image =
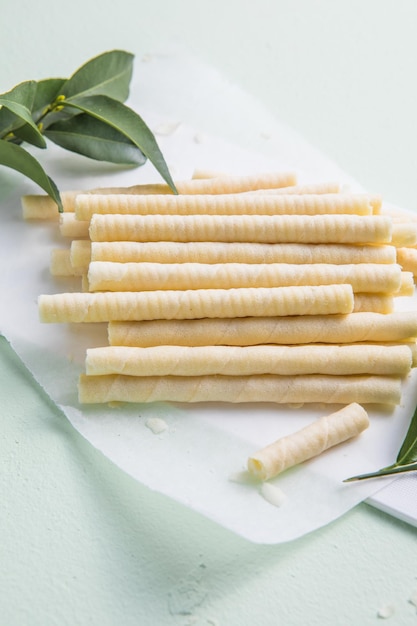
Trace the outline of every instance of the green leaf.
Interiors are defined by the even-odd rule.
[[[385,476],[417,470],[417,407],[411,419],[410,424],[403,443],[399,452],[395,463],[389,466],[383,468],[375,472],[355,476],[345,480],[344,482],[349,482],[371,478]]]
[[[31,110],[33,118],[37,121],[43,114],[45,110],[56,98],[61,93],[61,89],[66,80],[61,78],[50,78],[48,79],[41,80],[36,83],[36,89],[35,96]]]
[[[29,178],[39,185],[57,204],[60,211],[62,211],[62,204],[58,190],[53,180],[49,177],[36,159],[29,153],[21,147],[12,143],[4,141],[0,141],[0,164],[11,168],[21,173]]]
[[[80,110],[98,119],[114,128],[124,135],[141,150],[142,153],[148,158],[170,187],[176,194],[176,189],[166,163],[153,134],[139,115],[131,109],[122,103],[106,96],[98,95],[93,96],[72,98],[64,101],[64,106],[70,106]]]
[[[15,134],[17,129],[24,125],[28,127],[26,130],[27,141],[29,141],[38,147],[45,148],[46,142],[39,129],[32,118],[31,111],[35,97],[36,91],[36,81],[27,81],[18,85],[8,92],[0,95],[0,106],[4,107],[21,121],[20,125],[16,119],[16,124],[14,130]]]
[[[18,127],[22,125],[22,120],[6,108],[2,107],[0,110],[0,136],[4,137]]]
[[[142,152],[123,134],[101,121],[85,113],[81,113],[77,116],[65,122],[59,122],[50,126],[45,131],[45,135],[55,143],[68,150],[82,154],[93,159],[128,165],[141,165],[147,160]]]
[[[132,75],[134,54],[119,50],[113,50],[102,54],[92,59],[78,69],[61,87],[61,94],[69,98],[76,96],[87,96],[95,94],[99,94],[106,95],[122,102],[127,99],[129,92],[129,86]]]
[[[406,464],[417,462],[417,407],[416,409],[410,423],[410,425],[403,443],[398,454],[396,461],[397,464],[405,465]]]

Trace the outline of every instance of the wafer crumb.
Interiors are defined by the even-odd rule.
[[[150,429],[153,433],[154,434],[159,434],[163,432],[168,429],[168,424],[161,418],[156,417],[152,417],[147,419],[145,423],[146,427]]]

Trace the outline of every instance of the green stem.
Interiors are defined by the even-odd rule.
[[[413,463],[405,465],[395,463],[382,469],[375,472],[354,476],[344,480],[343,482],[350,482],[392,475],[414,471],[417,471],[417,463]]]

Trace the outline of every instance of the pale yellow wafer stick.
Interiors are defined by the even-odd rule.
[[[89,228],[90,222],[77,220],[74,213],[64,213],[60,214],[59,221],[59,226],[60,234],[64,237],[75,239],[88,238],[89,236]]]
[[[176,182],[176,187],[179,194],[221,194],[238,193],[252,190],[293,186],[297,183],[297,175],[293,172],[268,172],[259,174],[235,176],[236,175],[213,177],[215,178],[184,181]]]
[[[157,215],[142,216],[124,215],[92,215],[89,232],[92,241],[204,241],[282,243],[387,243],[391,242],[392,223],[390,217],[374,216],[334,215],[302,216],[298,215],[270,216],[234,216],[190,215],[186,216],[170,215],[165,216]]]
[[[76,270],[71,264],[70,255],[70,251],[67,249],[60,249],[58,248],[51,251],[50,262],[50,271],[51,275],[56,276],[74,276],[82,274],[82,270],[78,268]]]
[[[417,244],[417,222],[399,222],[393,221],[392,226],[392,238],[391,243],[397,247],[403,247],[412,246]]]
[[[295,186],[272,189],[267,189],[269,190],[262,189],[254,191],[244,192],[250,194],[256,193],[263,194],[330,194],[339,193],[341,190],[341,185],[336,182],[324,182],[320,183],[310,183],[294,185]]]
[[[110,346],[87,349],[85,365],[87,375],[123,374],[135,376],[194,376],[219,374],[233,376],[260,374],[292,375],[296,376],[310,374],[345,375],[372,374],[404,377],[410,372],[412,365],[412,352],[409,346],[405,344],[392,345],[360,344],[332,345],[313,344],[296,346],[263,345],[242,347],[230,346],[212,346],[192,347],[161,345],[147,348],[118,346]]]
[[[86,239],[72,241],[70,247],[70,261],[73,268],[80,268],[87,273],[88,267],[91,260],[92,250],[92,245],[90,241]]]
[[[169,319],[188,319],[208,317],[225,317],[306,315],[348,313],[352,312],[353,302],[353,293],[350,285],[330,285],[332,286],[230,289],[224,290],[220,289],[176,291],[81,293],[65,293],[40,296],[38,302],[40,318],[42,322],[97,322],[115,320]]]
[[[415,276],[417,276],[417,249],[409,247],[399,247],[397,250],[397,262],[402,266],[404,270],[409,271]]]
[[[239,176],[222,176],[205,180],[193,180],[177,181],[175,185],[179,194],[204,194],[237,193],[251,190],[292,186],[296,184],[296,175],[292,172],[273,172],[255,175]],[[125,187],[116,187],[100,188],[83,191],[66,191],[60,193],[64,212],[73,212],[75,208],[74,204],[75,198],[79,193],[98,194],[173,194],[172,190],[167,184],[158,183],[156,184],[144,184]],[[27,195],[22,198],[23,216],[27,219],[50,219],[58,216],[58,209],[56,203],[47,195]]]
[[[34,219],[42,219],[47,220],[59,218],[58,206],[50,196],[31,194],[22,196],[22,212],[23,218],[27,220]],[[83,192],[79,190],[74,190],[70,191],[61,191],[60,194],[64,211],[74,211],[75,203],[75,198],[78,194]]]
[[[89,220],[93,214],[168,215],[306,215],[339,214],[371,215],[373,211],[373,204],[369,195],[365,194],[336,194],[274,195],[253,193],[247,194],[166,195],[90,194],[78,195],[76,199],[75,212],[77,219],[84,220]]]
[[[415,292],[415,286],[413,273],[406,271],[402,271],[401,276],[401,282],[399,290],[393,295],[398,296],[413,296]]]
[[[355,293],[353,312],[357,313],[360,312],[371,312],[383,314],[388,314],[394,312],[394,296],[382,294]]]
[[[272,375],[238,376],[214,376],[180,377],[176,376],[156,377],[135,377],[120,375],[94,376],[81,375],[79,383],[79,398],[81,403],[105,403],[117,401],[132,402],[150,402],[171,401],[192,403],[197,402],[219,401],[232,403],[255,402],[268,402],[281,404],[320,403],[348,404],[352,402],[397,405],[401,398],[401,379],[397,377],[375,376],[326,376],[322,375],[300,376],[276,376]]]
[[[401,267],[397,264],[354,264],[346,265],[324,264],[309,264],[297,265],[281,263],[261,264],[229,263],[210,264],[198,263],[123,263],[94,261],[89,264],[88,277],[90,291],[129,291],[179,289],[223,289],[243,287],[273,287],[340,284],[344,283],[351,284],[354,292],[395,293],[399,291],[401,284]]]
[[[138,262],[181,263],[187,262],[208,263],[293,263],[297,264],[326,263],[342,264],[357,263],[396,263],[396,247],[388,245],[312,244],[274,244],[252,243],[196,242],[90,242],[85,240],[71,242],[71,262],[74,267],[87,268],[90,261]]]
[[[264,481],[273,478],[287,469],[319,455],[326,450],[359,435],[369,426],[369,416],[363,407],[357,403],[352,403],[338,411],[322,417],[298,431],[286,436],[259,450],[248,459],[247,465],[249,472],[257,478]]]
[[[108,326],[109,344],[114,345],[139,346],[154,346],[162,344],[198,346],[211,345],[299,344],[305,344],[317,342],[340,343],[347,343],[369,341],[399,341],[417,337],[417,311],[399,311],[387,315],[375,313],[354,313],[347,315],[301,316],[273,318],[258,317],[231,319],[169,320],[159,320],[136,322],[110,322]]]
[[[195,168],[192,174],[192,180],[206,179],[217,178],[223,176],[229,176],[230,174],[221,171],[205,168]]]

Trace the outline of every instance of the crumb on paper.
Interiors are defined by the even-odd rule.
[[[387,619],[393,616],[395,612],[395,609],[393,605],[387,604],[388,605],[384,605],[378,610],[377,615],[377,617],[383,619]]]
[[[269,503],[276,507],[280,507],[284,504],[287,499],[286,494],[277,486],[271,483],[265,482],[260,488],[260,493],[265,500]]]
[[[200,144],[204,143],[205,139],[205,136],[201,133],[196,133],[194,136],[194,142],[198,144]]]
[[[162,418],[156,417],[152,417],[147,419],[145,423],[146,427],[150,429],[151,430],[153,434],[159,434],[163,432],[168,429],[168,424]]]
[[[154,133],[157,135],[161,135],[166,136],[171,135],[178,129],[181,124],[180,122],[173,122],[171,123],[161,123],[154,128]]]

